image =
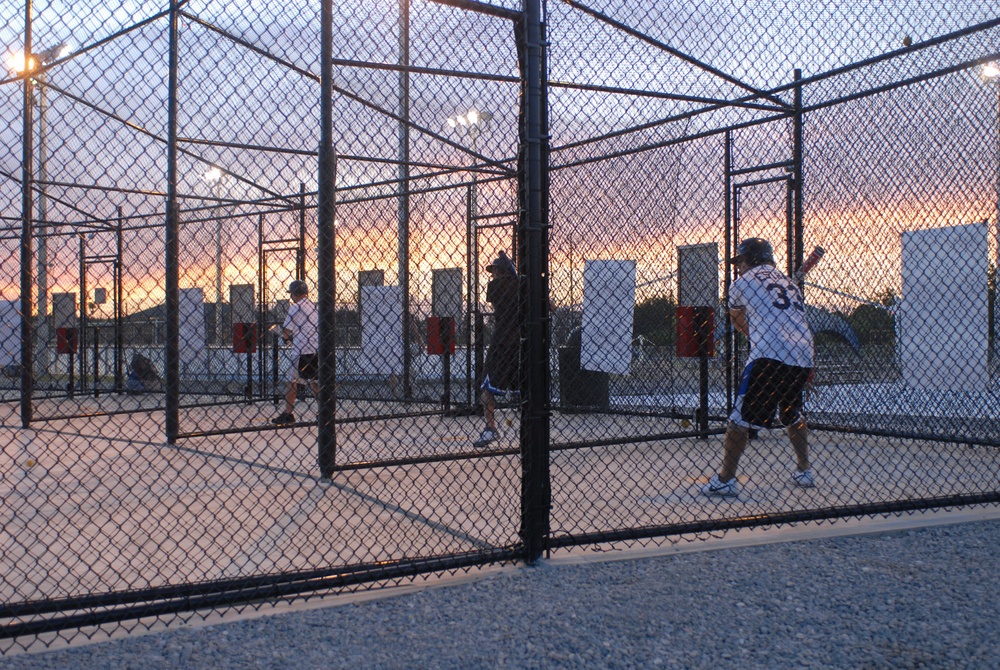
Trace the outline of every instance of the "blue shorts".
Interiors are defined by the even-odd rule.
[[[484,390],[490,392],[495,398],[504,399],[510,390],[496,388],[491,384],[489,375],[487,374],[484,379],[480,388],[480,390]]]

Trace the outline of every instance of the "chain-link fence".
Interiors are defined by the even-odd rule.
[[[0,265],[0,432],[4,436],[2,630],[5,652],[148,627],[275,600],[359,588],[591,543],[668,542],[734,528],[998,501],[1000,403],[994,310],[1000,197],[1000,73],[993,64],[1000,19],[990,8],[905,2],[862,7],[794,3],[473,2],[216,2],[35,4],[0,0],[7,71],[0,78]],[[826,252],[808,275],[796,275],[816,247]]]

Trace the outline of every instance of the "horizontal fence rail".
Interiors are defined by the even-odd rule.
[[[835,3],[594,3],[571,0],[380,2],[78,2],[61,12],[17,0],[0,0],[4,63],[0,85],[0,435],[3,447],[0,653],[7,655],[324,594],[366,589],[591,545],[629,546],[693,541],[727,530],[1000,503],[1000,360],[997,347],[996,271],[1000,249],[1000,17],[990,6],[845,6]]]

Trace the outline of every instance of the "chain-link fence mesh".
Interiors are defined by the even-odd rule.
[[[997,501],[999,395],[995,299],[1000,172],[1000,90],[994,61],[1000,20],[990,8],[905,2],[860,7],[803,3],[483,3],[470,2],[226,3],[24,3],[0,0],[5,71],[0,77],[0,397],[0,430],[4,436],[2,626],[5,652],[150,627],[270,600],[367,586],[592,542],[663,542],[736,527]],[[791,278],[817,246],[826,253],[808,275]],[[766,239],[772,252],[754,257],[741,242]],[[337,156],[332,176],[320,157],[328,140]],[[324,80],[323,48],[331,49],[332,78]]]

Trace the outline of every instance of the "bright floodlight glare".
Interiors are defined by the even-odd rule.
[[[13,52],[8,55],[7,59],[10,70],[16,74],[22,74],[28,69],[33,68],[33,63],[34,59],[28,59],[28,68],[26,68],[26,64],[25,57],[23,52]]]
[[[455,117],[450,117],[447,119],[447,123],[450,128],[455,128],[457,125],[457,121]]]
[[[465,115],[461,115],[457,117],[458,123],[464,127],[464,126],[468,126],[469,124],[468,120]]]
[[[213,166],[203,176],[205,180],[210,183],[218,182],[222,178],[222,173],[220,169]]]
[[[480,119],[479,111],[474,108],[468,111],[467,116],[469,123],[473,125],[477,124]]]
[[[981,72],[982,76],[987,79],[993,79],[1000,76],[1000,67],[995,62],[991,62],[984,65]]]

